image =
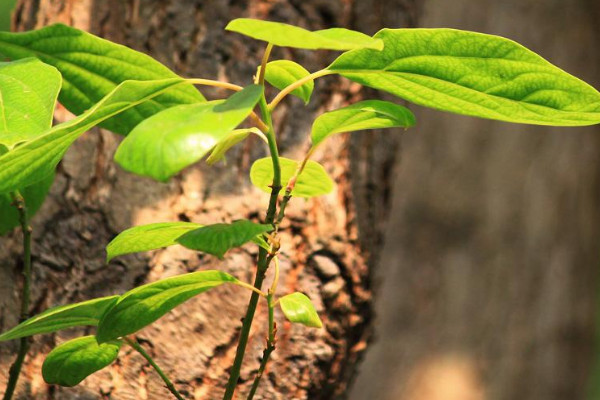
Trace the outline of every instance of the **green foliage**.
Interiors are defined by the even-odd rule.
[[[4,0],[0,2],[0,30],[10,30],[10,22],[11,14],[16,3],[16,0]]]
[[[77,385],[85,378],[109,365],[117,359],[121,345],[121,341],[113,341],[101,344],[97,343],[95,336],[85,336],[65,342],[51,351],[46,358],[42,366],[42,374],[45,381],[49,384],[56,384],[62,386],[71,387]]]
[[[417,104],[449,112],[512,122],[548,125],[587,125],[600,123],[600,94],[592,87],[549,63],[541,57],[515,42],[498,36],[448,29],[384,29],[374,36],[384,41],[384,51],[361,49],[342,54],[328,69],[361,84],[388,92]]]
[[[258,85],[251,85],[224,101],[218,101],[173,107],[157,114],[140,123],[121,144],[114,159],[126,170],[142,175],[151,177],[160,181],[165,181],[178,172],[201,159],[222,139],[248,117],[262,95],[263,87]]]
[[[246,220],[239,220],[230,224],[222,223],[205,226],[186,233],[177,239],[176,242],[190,249],[205,252],[216,256],[222,259],[227,251],[233,248],[241,246],[262,234],[273,230],[272,225],[259,224]]]
[[[72,327],[81,326],[96,326],[104,312],[116,302],[119,296],[108,296],[78,303],[50,308],[42,313],[30,318],[8,331],[0,335],[0,341],[5,341],[38,334],[49,333]]]
[[[266,64],[265,75],[265,80],[276,88],[282,90],[296,81],[306,77],[310,74],[304,67],[292,61],[286,60],[276,60]],[[314,88],[314,81],[311,80],[291,92],[291,94],[296,96],[303,100],[305,104],[308,104]]]
[[[330,193],[333,189],[334,183],[325,170],[322,165],[310,159],[306,164],[302,172],[297,179],[292,195],[296,197],[314,197]],[[270,158],[261,158],[254,162],[250,171],[250,177],[253,185],[266,192],[270,193],[273,180],[273,165]],[[280,157],[281,171],[281,176],[282,182],[285,186],[296,172],[299,165],[298,161]]]
[[[60,24],[56,24],[37,30],[21,33],[0,32],[0,53],[14,60],[29,57],[36,57],[46,63],[55,67],[61,72],[64,82],[59,98],[60,102],[76,115],[83,113],[116,89],[118,85],[127,80],[153,81],[178,78],[176,74],[160,63],[149,56],[71,27]],[[126,134],[143,120],[167,108],[181,104],[191,104],[204,101],[204,97],[192,85],[187,84],[172,87],[151,101],[139,105],[102,122],[101,126],[119,134]]]
[[[217,162],[225,159],[225,153],[232,147],[239,143],[245,139],[252,133],[258,134],[261,138],[264,137],[262,132],[256,128],[248,128],[246,129],[237,129],[232,131],[224,137],[215,145],[211,151],[211,154],[207,157],[206,162],[207,164],[212,165]]]
[[[174,308],[191,298],[210,289],[227,282],[236,282],[235,278],[224,272],[213,270],[209,270],[179,275],[138,287],[122,295],[115,304],[102,317],[99,323],[96,336],[99,343],[105,343],[136,332],[155,321]]]
[[[132,253],[148,251],[162,248],[177,244],[176,239],[186,233],[202,227],[202,225],[189,222],[167,222],[163,223],[156,223],[133,227],[122,232],[107,245],[107,262],[118,256]]]
[[[309,327],[322,328],[322,323],[310,299],[304,294],[299,292],[295,292],[282,297],[279,301],[280,306],[284,314],[288,320],[294,323],[298,323]]]
[[[87,130],[105,120],[117,114],[154,97],[184,81],[180,79],[169,79],[157,81],[128,81],[121,84],[93,107],[77,118],[55,126],[42,135],[0,156],[0,193],[8,192],[32,185],[50,175],[70,145]]]
[[[342,28],[334,28],[315,31],[309,31],[299,27],[282,23],[254,19],[240,18],[232,21],[226,26],[225,30],[236,32],[253,38],[271,43],[277,46],[311,49],[347,50],[365,48],[377,49],[381,50],[383,45],[381,40],[374,39],[362,33]]]
[[[337,133],[348,132],[371,129],[376,129],[396,127],[403,127],[407,128],[415,125],[415,118],[411,111],[404,107],[390,102],[378,100],[365,100],[346,107],[323,114],[315,120],[312,127],[311,138],[313,147],[317,146],[330,136]]]

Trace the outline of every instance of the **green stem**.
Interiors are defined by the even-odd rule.
[[[161,377],[167,388],[178,400],[185,400],[180,394],[177,390],[174,385],[162,370],[155,362],[152,358],[144,349],[138,342],[137,339],[124,338],[125,342],[145,358],[154,369],[160,377]]]
[[[271,113],[268,108],[264,94],[259,103],[263,118],[267,125],[268,129],[266,132],[274,171],[273,181],[269,203],[265,220],[265,224],[273,224],[275,219],[278,196],[281,189],[281,172],[278,152],[275,134],[272,121]],[[232,400],[239,378],[251,327],[260,295],[256,292],[253,292],[250,299],[246,313],[244,317],[234,361],[230,374],[223,400]],[[260,247],[257,264],[257,271],[253,286],[260,291],[269,265],[272,258],[265,249]]]
[[[336,73],[327,69],[323,69],[306,76],[300,80],[296,81],[285,88],[280,92],[277,95],[271,102],[268,106],[269,110],[273,110],[279,103],[285,97],[294,90],[300,87],[308,82],[324,76]]]
[[[31,236],[32,230],[29,225],[29,221],[27,209],[24,198],[19,191],[12,193],[13,203],[17,209],[19,214],[19,219],[23,234],[23,247],[24,251],[23,260],[23,269],[22,271],[24,280],[23,285],[22,292],[20,316],[20,323],[28,319],[30,302],[31,268]],[[8,400],[12,399],[24,360],[29,347],[29,337],[24,337],[20,339],[20,344],[17,356],[9,371],[9,377],[5,393],[3,399]]]
[[[263,352],[263,355],[260,366],[255,378],[251,389],[247,397],[247,400],[252,400],[259,386],[262,377],[266,368],[266,366],[270,358],[270,356],[276,348],[276,341],[275,337],[276,333],[276,326],[274,320],[274,310],[273,295],[272,291],[268,296],[267,299],[269,306],[269,334],[266,347]]]

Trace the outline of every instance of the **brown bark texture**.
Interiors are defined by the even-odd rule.
[[[534,127],[488,121],[418,109],[416,129],[402,138],[402,158],[395,176],[392,212],[378,274],[381,287],[375,343],[368,353],[351,399],[404,400],[548,400],[585,399],[593,358],[600,247],[600,128],[575,128]],[[479,0],[428,0],[421,14],[420,26],[468,29],[505,36],[522,43],[554,63],[599,88],[600,84],[599,8],[598,1]]]
[[[105,265],[104,246],[119,232],[131,226],[153,222],[182,220],[209,223],[263,217],[268,198],[249,185],[248,170],[253,160],[267,153],[259,141],[252,140],[234,149],[225,165],[191,167],[165,185],[121,171],[111,159],[121,138],[109,132],[93,130],[76,142],[59,166],[57,178],[47,202],[33,221],[34,237],[33,314],[56,305],[122,292],[145,282],[200,269],[223,268],[246,282],[252,280],[256,251],[251,246],[228,253],[224,262],[179,247],[121,258]],[[390,175],[397,153],[399,132],[334,138],[316,155],[338,183],[333,194],[309,201],[293,200],[283,227],[282,268],[283,283],[279,287],[280,294],[302,290],[315,301],[326,328],[318,330],[289,325],[278,311],[279,342],[256,399],[342,399],[371,334],[372,314],[371,272],[379,252],[390,193]],[[20,0],[12,20],[16,30],[35,29],[58,21],[68,24],[148,53],[186,77],[205,77],[249,85],[260,59],[265,44],[222,30],[228,21],[241,16],[288,22],[313,29],[335,26],[348,26],[371,34],[384,26],[408,26],[414,23],[415,9],[412,0],[361,1],[343,0],[228,0]],[[187,302],[138,335],[187,399],[220,399],[232,361],[249,293],[236,287],[223,287]],[[36,337],[27,358],[18,387],[17,399],[161,399],[170,397],[158,378],[140,356],[124,348],[118,362],[73,388],[48,387],[39,374],[44,355],[56,344],[91,331],[80,329]],[[274,116],[283,156],[299,156],[306,148],[311,121],[318,113],[364,97],[359,87],[332,77],[318,81],[313,101],[305,108],[298,99],[288,99]],[[5,330],[17,323],[21,235],[18,230],[0,241],[0,329]],[[238,391],[239,399],[246,394],[258,367],[266,333],[266,308],[259,306]],[[275,49],[274,58],[292,58],[313,70],[326,66],[334,57],[333,53]],[[0,346],[0,382],[5,380],[17,343]],[[224,97],[228,92],[203,90],[209,98]],[[58,120],[67,115],[59,110]]]

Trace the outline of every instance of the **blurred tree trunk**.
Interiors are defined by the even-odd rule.
[[[111,160],[120,139],[111,133],[95,130],[78,141],[61,164],[50,197],[34,221],[34,313],[51,306],[124,291],[142,283],[202,268],[224,268],[240,278],[250,280],[253,274],[254,248],[233,251],[223,262],[176,247],[154,253],[151,258],[142,255],[126,257],[105,266],[103,248],[116,233],[132,225],[161,221],[188,220],[206,223],[263,215],[268,198],[249,186],[247,176],[251,160],[266,153],[257,140],[235,149],[226,166],[190,168],[166,185],[122,172]],[[335,138],[318,156],[338,183],[334,194],[306,202],[295,200],[290,208],[290,221],[284,228],[282,292],[298,290],[307,292],[315,301],[324,318],[325,330],[311,330],[286,324],[279,313],[279,345],[256,398],[269,399],[331,399],[342,398],[371,332],[371,272],[379,251],[390,190],[389,172],[395,161],[398,134]],[[414,22],[415,12],[412,0],[361,1],[297,0],[281,1],[129,0],[20,0],[13,18],[15,30],[35,29],[59,21],[149,53],[184,76],[217,78],[243,84],[250,83],[265,44],[222,30],[228,21],[241,16],[292,22],[313,29],[346,25],[372,34],[383,26],[408,26]],[[187,303],[139,334],[188,399],[220,399],[235,351],[241,321],[249,295],[235,288],[220,288]],[[159,399],[169,397],[158,378],[136,353],[124,349],[118,363],[95,375],[74,389],[46,387],[40,376],[40,366],[50,347],[83,331],[36,337],[19,383],[20,399]],[[357,87],[332,77],[319,81],[313,102],[306,108],[292,98],[276,114],[283,155],[294,156],[304,150],[312,118],[324,110],[361,98]],[[0,306],[2,331],[17,321],[19,232],[0,241]],[[258,367],[264,343],[266,318],[262,307],[254,326],[238,393],[244,396]],[[314,70],[324,67],[335,57],[332,53],[276,49],[274,57],[294,58]],[[3,344],[0,356],[0,381],[4,381],[14,348]],[[228,93],[205,90],[208,97],[223,97]],[[64,110],[56,115],[60,119],[67,116]]]
[[[376,334],[379,339],[368,354],[351,398],[386,400],[547,400],[584,399],[592,362],[600,247],[600,132],[599,128],[558,128],[521,126],[419,110],[416,129],[402,139],[402,159],[394,182],[395,192],[387,242],[378,271],[382,284]],[[600,8],[597,1],[470,0],[427,0],[420,21],[424,27],[453,27],[497,34],[517,40],[566,70],[600,87],[600,31],[598,27]]]

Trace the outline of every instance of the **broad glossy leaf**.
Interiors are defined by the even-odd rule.
[[[54,180],[54,173],[51,173],[48,177],[25,188],[19,191],[24,197],[29,219],[40,209],[47,195]],[[8,193],[0,194],[0,235],[3,235],[20,225],[19,214],[18,210],[12,204],[12,196]]]
[[[100,343],[107,342],[135,332],[152,323],[174,308],[191,298],[210,289],[227,282],[236,282],[235,278],[224,272],[212,270],[184,274],[172,277],[138,287],[122,295],[114,306],[104,314],[99,324],[96,336]]]
[[[160,181],[165,181],[186,167],[196,162],[206,155],[220,140],[247,118],[262,95],[263,87],[259,85],[251,85],[233,95],[224,101],[217,101],[172,107],[155,115],[139,124],[121,144],[116,152],[115,159],[124,169],[137,174],[151,177]]]
[[[129,228],[118,235],[107,245],[107,262],[118,256],[132,253],[148,251],[162,248],[177,244],[176,239],[186,233],[202,227],[200,224],[188,222],[167,222],[163,223],[156,223]]]
[[[103,313],[116,302],[119,296],[108,296],[78,303],[54,307],[28,319],[10,330],[0,335],[0,341],[5,341],[33,335],[53,332],[64,329],[77,326],[93,326],[97,325]]]
[[[294,323],[299,323],[309,327],[322,328],[322,323],[310,299],[302,293],[298,292],[294,292],[294,293],[281,297],[279,303],[284,314],[288,320]]]
[[[176,239],[177,243],[191,249],[212,254],[222,259],[225,253],[230,249],[241,246],[247,242],[262,234],[273,230],[273,225],[259,224],[246,220],[239,220],[229,224],[223,223],[208,225],[198,229],[189,232]]]
[[[311,31],[295,26],[282,23],[254,19],[240,18],[232,21],[226,26],[226,30],[235,32],[282,47],[289,47],[309,49],[352,50],[350,49],[368,48],[381,50],[383,45],[381,41],[359,32],[354,31],[342,28],[334,28],[315,31]]]
[[[313,147],[317,146],[328,137],[334,134],[348,132],[371,129],[376,129],[396,127],[409,127],[415,125],[415,118],[411,111],[404,107],[390,102],[378,100],[365,100],[343,108],[322,114],[315,120],[312,127],[311,138]]]
[[[501,37],[471,32],[448,29],[385,29],[374,35],[385,42],[384,51],[356,50],[343,54],[330,65],[329,69],[361,84],[388,92],[420,105],[455,113],[513,122],[547,125],[587,125],[600,123],[600,93],[586,83],[554,66],[535,53],[512,41]]]
[[[59,91],[61,87],[61,74],[53,67],[33,58],[17,61],[5,63],[0,62],[0,143],[9,148],[17,144],[34,138],[51,127],[54,109]]]
[[[166,67],[147,55],[68,26],[57,24],[36,30],[20,33],[0,32],[0,53],[12,59],[35,57],[57,68],[62,74],[64,81],[63,88],[59,96],[59,101],[72,112],[77,115],[81,114],[114,90],[121,83],[128,80],[159,80],[179,77]],[[144,119],[165,109],[180,104],[190,104],[204,101],[204,96],[190,84],[171,87],[154,99],[104,121],[101,126],[121,134],[126,134]]]
[[[310,72],[300,65],[292,61],[286,60],[277,60],[267,63],[265,75],[265,80],[278,89],[282,90],[291,84],[311,74]],[[292,91],[291,94],[296,96],[303,100],[306,105],[309,101],[314,87],[314,81],[311,80]]]
[[[55,126],[44,134],[0,156],[0,193],[5,193],[34,184],[51,174],[70,145],[87,130],[105,120],[119,113],[156,96],[165,91],[183,82],[180,78],[156,81],[127,81],[120,85],[92,108],[77,118]]]
[[[334,183],[325,170],[322,165],[314,161],[309,160],[296,182],[292,195],[296,197],[311,197],[318,196],[330,193],[333,189]],[[250,172],[250,177],[253,185],[270,194],[273,180],[273,168],[271,158],[263,158],[257,160],[252,166]],[[285,187],[298,168],[298,161],[280,157],[282,185]]]
[[[248,128],[246,129],[237,129],[232,131],[224,137],[214,146],[206,160],[207,164],[212,165],[217,162],[225,159],[225,153],[234,146],[242,141],[248,137],[252,133],[258,134],[261,138],[264,137],[262,132],[256,128]]]
[[[99,344],[94,336],[85,336],[79,338],[73,339],[63,343],[51,351],[47,356],[42,366],[42,375],[46,383],[69,387],[73,387],[95,372],[99,371],[109,365],[117,359],[122,342],[120,341],[115,341]]]

